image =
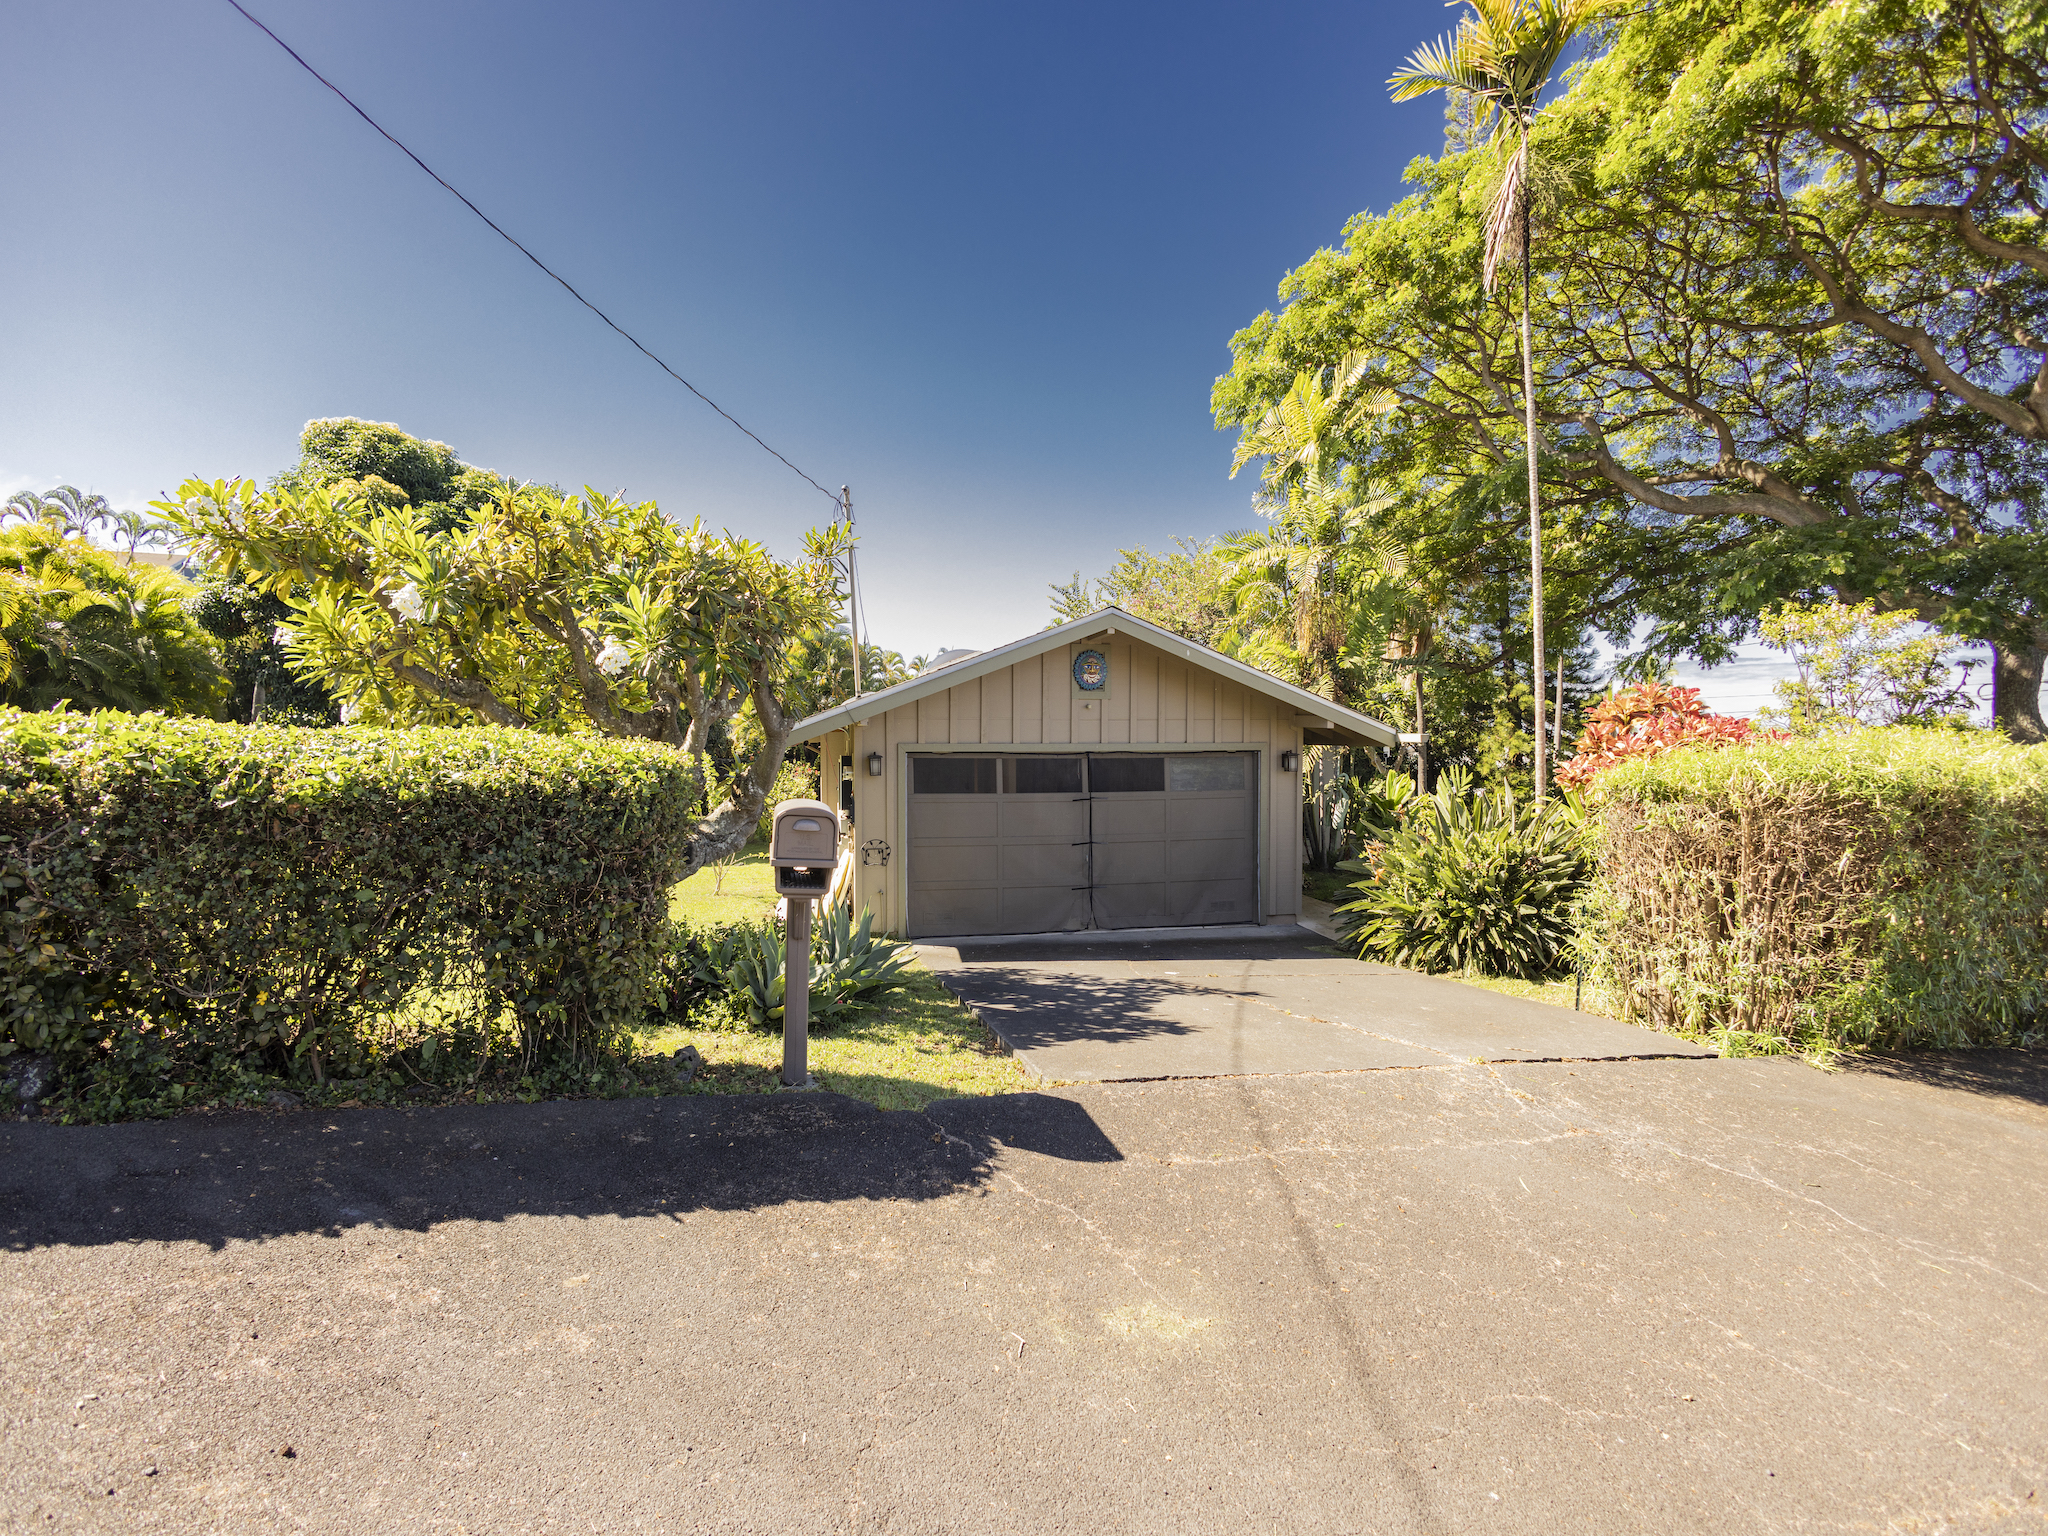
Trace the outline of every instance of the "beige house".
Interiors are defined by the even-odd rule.
[[[1307,744],[1395,746],[1396,730],[1112,607],[988,652],[949,652],[911,682],[846,702],[800,723],[793,740],[821,742],[822,794],[850,823],[846,853],[853,864],[853,906],[873,908],[880,928],[910,938],[1297,921],[1301,895],[1301,750]]]

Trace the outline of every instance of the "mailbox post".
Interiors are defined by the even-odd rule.
[[[769,853],[777,893],[787,901],[783,1069],[780,1081],[787,1090],[813,1087],[808,1070],[808,981],[812,903],[828,895],[839,856],[839,821],[833,810],[822,801],[796,800],[778,804],[773,819]]]

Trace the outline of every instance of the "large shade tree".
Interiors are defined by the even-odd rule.
[[[2048,16],[2028,0],[1688,0],[1635,15],[1542,129],[1548,152],[1581,167],[1600,216],[1561,229],[1548,347],[1578,365],[1549,402],[1562,447],[1645,509],[1724,527],[1741,556],[1719,566],[1724,597],[1736,608],[1801,594],[1866,599],[1997,646],[1997,719],[2020,739],[2043,739],[2039,694],[2048,648],[2048,564],[2042,545],[2040,490],[2048,460],[2048,248],[2042,237],[2048,163]]]
[[[2048,650],[2048,553],[2040,524],[2048,457],[2030,425],[2048,355],[2048,288],[2038,267],[2044,98],[2024,14],[1971,6],[1702,3],[1637,12],[1619,23],[1613,46],[1532,127],[1532,155],[1571,181],[1534,248],[1531,324],[1545,485],[1546,592],[1650,669],[1683,653],[1717,660],[1766,608],[1788,599],[1863,599],[1999,647],[1998,719],[2023,740],[2039,735],[2038,670]],[[1220,423],[1250,426],[1284,396],[1300,371],[1366,357],[1360,388],[1388,387],[1400,402],[1394,430],[1345,438],[1336,451],[1379,481],[1427,493],[1405,504],[1478,507],[1527,433],[1523,406],[1503,384],[1515,350],[1496,304],[1460,274],[1482,260],[1498,164],[1482,150],[1416,164],[1417,197],[1351,223],[1344,250],[1320,253],[1286,280],[1287,308],[1243,331],[1215,398]]]

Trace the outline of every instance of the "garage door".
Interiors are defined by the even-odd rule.
[[[908,862],[909,933],[912,937],[1239,923],[1257,921],[1255,781],[1251,753],[974,755],[912,754]]]

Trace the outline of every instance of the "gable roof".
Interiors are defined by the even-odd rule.
[[[794,728],[792,741],[803,742],[865,722],[881,714],[1075,642],[1107,632],[1127,634],[1293,708],[1303,718],[1304,739],[1313,744],[1396,746],[1399,733],[1391,726],[1323,698],[1112,606],[1002,646],[931,668],[910,681],[847,701],[805,719]]]

